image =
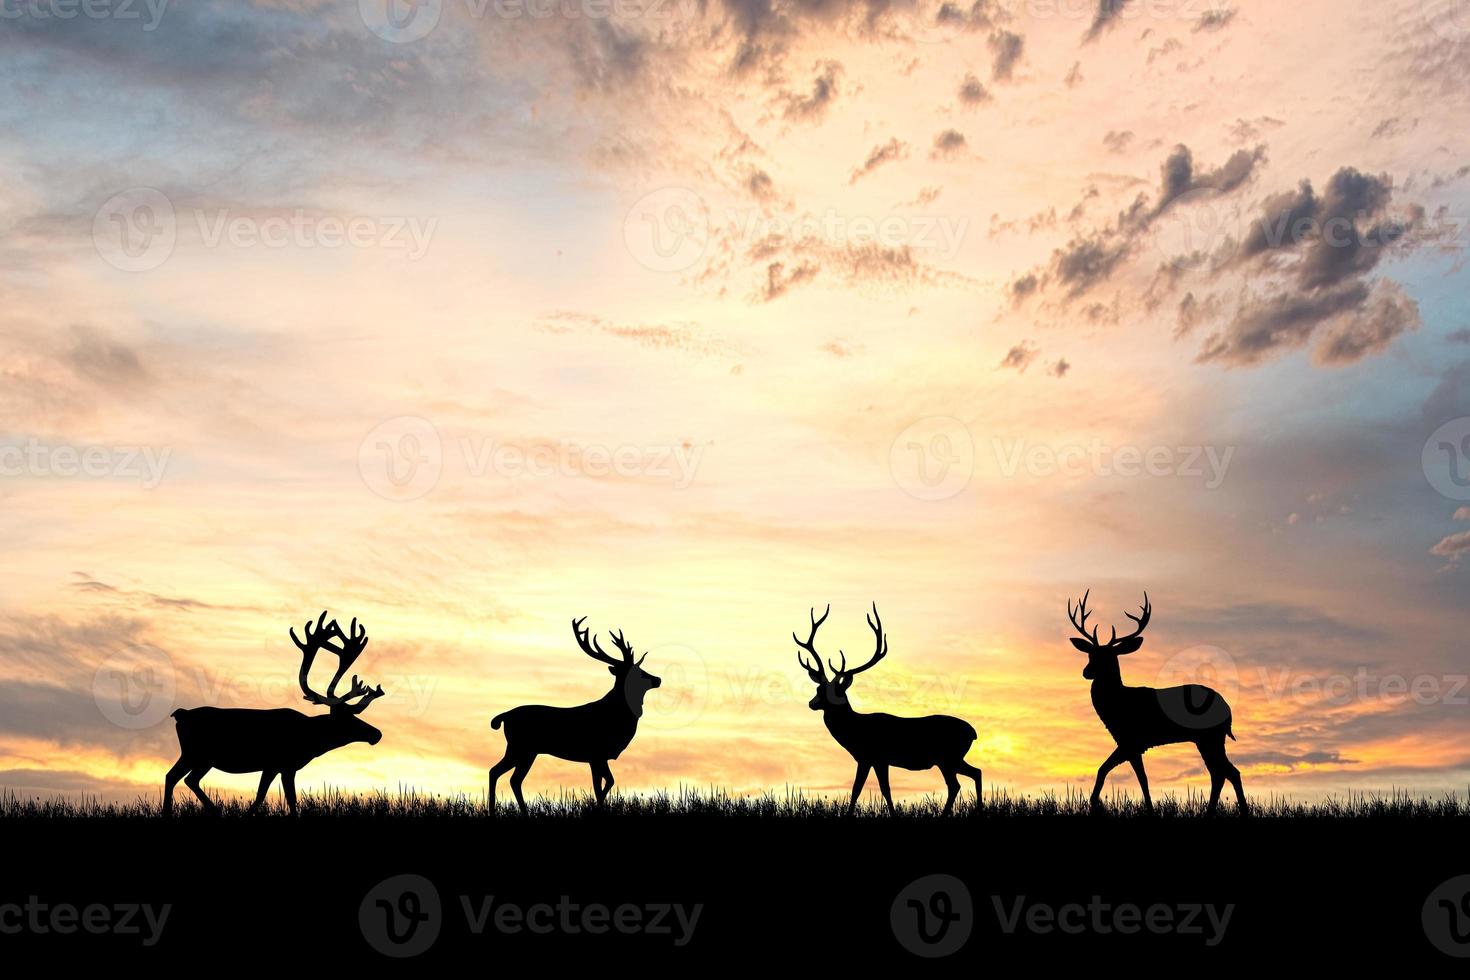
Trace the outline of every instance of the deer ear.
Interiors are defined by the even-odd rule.
[[[1132,637],[1118,642],[1114,648],[1114,652],[1118,655],[1123,655],[1132,653],[1139,649],[1143,642],[1143,637]]]
[[[1092,653],[1096,648],[1093,644],[1088,641],[1078,638],[1070,638],[1075,648],[1085,653]]]

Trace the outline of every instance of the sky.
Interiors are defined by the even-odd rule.
[[[289,630],[323,611],[365,623],[372,641],[353,669],[387,692],[363,714],[385,738],[333,752],[302,771],[300,786],[479,794],[505,743],[488,719],[518,703],[581,704],[607,691],[608,673],[576,650],[569,620],[624,632],[662,680],[615,771],[620,789],[845,794],[854,765],[823,727],[789,635],[830,602],[818,649],[871,650],[865,610],[878,604],[891,653],[851,688],[857,710],[962,716],[980,733],[968,759],[1011,793],[1086,791],[1113,744],[1094,713],[1065,607],[1086,589],[1105,628],[1150,597],[1154,618],[1122,672],[1129,685],[1211,684],[1229,700],[1247,792],[1315,798],[1355,790],[1463,793],[1470,784],[1470,664],[1464,641],[1470,585],[1470,132],[1470,5],[1464,1],[892,0],[253,0],[6,0],[0,7],[0,561],[0,785],[21,793],[154,797],[178,747],[169,713],[180,706],[299,707]],[[1192,747],[1150,753],[1153,792],[1200,792],[1209,781]],[[526,783],[534,793],[587,790],[586,767],[543,758]],[[935,772],[894,774],[894,789],[910,799],[943,787]],[[219,792],[252,789],[256,777],[210,775]]]

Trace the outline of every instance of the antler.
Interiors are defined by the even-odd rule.
[[[815,667],[808,664],[803,653],[798,652],[798,662],[808,673],[813,680],[822,683],[826,683],[828,679],[822,665],[822,659],[815,649],[814,644],[815,635],[830,613],[830,604],[828,604],[821,618],[817,618],[814,607],[810,608],[811,627],[808,640],[804,642],[793,632],[793,640],[803,650],[811,654],[815,662]]]
[[[1101,646],[1097,633],[1098,627],[1094,626],[1092,633],[1088,633],[1086,627],[1087,620],[1091,614],[1086,608],[1086,604],[1091,592],[1089,588],[1080,601],[1074,614],[1070,598],[1067,606],[1069,619],[1076,630],[1085,638],[1097,646]],[[1078,618],[1080,614],[1080,622]]]
[[[881,620],[874,602],[872,615],[865,617],[868,624],[875,634],[875,652],[868,662],[850,670],[846,668],[845,652],[840,649],[841,667],[827,663],[835,672],[834,680],[849,685],[853,677],[877,664],[887,655],[888,649],[886,637],[882,631]]]
[[[613,637],[613,641],[623,654],[623,660],[614,659],[601,648],[596,637],[589,628],[583,629],[582,624],[586,621],[586,616],[572,621],[572,627],[579,646],[584,653],[590,657],[611,666],[620,666],[631,659],[631,649],[625,649],[621,633]]]
[[[1140,635],[1147,626],[1151,616],[1151,607],[1146,590],[1140,616],[1125,612],[1125,616],[1131,619],[1137,624],[1134,632],[1118,640],[1131,639]]]
[[[1079,602],[1075,614],[1069,599],[1068,604],[1068,616],[1074,628],[1095,647],[1106,650],[1140,637],[1147,626],[1151,616],[1151,605],[1145,591],[1140,616],[1125,612],[1125,616],[1136,623],[1135,631],[1125,636],[1118,637],[1115,627],[1110,627],[1110,640],[1105,644],[1099,640],[1097,627],[1089,634],[1086,629],[1086,623],[1090,613],[1086,608],[1087,598],[1090,594],[1090,589]]]
[[[368,642],[365,626],[359,626],[357,619],[353,619],[348,633],[344,633],[336,620],[326,622],[327,612],[323,611],[314,626],[309,620],[303,627],[305,641],[297,637],[293,627],[289,632],[292,639],[303,654],[298,678],[305,700],[312,703],[338,708],[357,696],[369,695],[362,701],[349,707],[353,713],[358,713],[377,697],[383,696],[383,688],[369,689],[353,675],[351,691],[338,697],[335,690],[342,677],[363,651]],[[338,656],[339,664],[324,696],[310,688],[309,673],[317,653],[324,650]],[[340,645],[333,645],[332,640],[340,641]]]

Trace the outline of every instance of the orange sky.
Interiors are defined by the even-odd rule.
[[[615,772],[624,791],[691,785],[841,793],[852,763],[823,729],[789,637],[813,605],[833,604],[823,648],[868,649],[863,610],[878,602],[892,654],[852,688],[859,710],[956,714],[974,723],[988,785],[1029,792],[1085,785],[1110,749],[1068,639],[1065,601],[1088,587],[1105,623],[1151,594],[1155,615],[1144,649],[1123,663],[1128,683],[1212,682],[1231,701],[1247,790],[1312,795],[1354,789],[1462,790],[1469,782],[1461,489],[1436,468],[1439,429],[1470,436],[1464,260],[1470,19],[1436,3],[1133,3],[1109,20],[1091,3],[630,4],[610,17],[570,2],[539,18],[456,0],[430,3],[396,36],[364,5],[262,0],[170,6],[153,22],[25,17],[0,33],[9,101],[0,149],[0,530],[0,784],[32,792],[154,793],[174,753],[173,706],[301,706],[287,629],[324,608],[366,621],[373,641],[356,668],[389,691],[368,713],[384,742],[341,750],[306,769],[303,784],[477,792],[504,744],[487,720],[516,703],[576,704],[603,694],[607,673],[575,651],[568,620],[625,630],[665,681]],[[1252,235],[1285,207],[1345,221],[1346,246],[1299,239],[1258,248]],[[1192,749],[1150,756],[1155,790],[1204,786]],[[544,760],[528,782],[539,793],[587,786],[583,768]],[[938,791],[929,772],[894,778],[903,793]],[[255,778],[213,775],[209,786],[246,789]]]

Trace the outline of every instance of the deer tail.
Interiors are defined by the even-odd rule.
[[[191,709],[179,708],[171,713],[171,717],[177,720],[182,720],[182,717]]]
[[[1226,732],[1227,736],[1233,741],[1237,740],[1233,733],[1231,726],[1227,726],[1227,730]]]
[[[491,722],[492,729],[499,730],[503,720],[510,712],[508,711],[495,716]]]

